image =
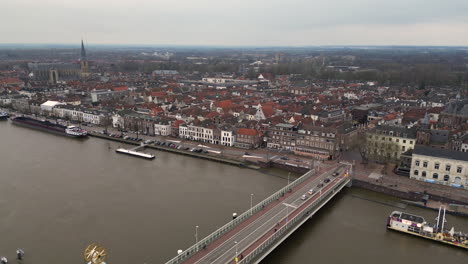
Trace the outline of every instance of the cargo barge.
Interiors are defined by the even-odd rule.
[[[48,132],[60,135],[79,138],[85,137],[89,136],[88,135],[87,131],[78,127],[74,126],[66,126],[58,124],[52,123],[46,120],[44,121],[31,118],[27,117],[24,117],[14,117],[10,119],[12,122],[14,124],[23,126]]]
[[[436,219],[437,223],[432,226],[428,223],[427,223],[423,217],[397,211],[392,212],[387,221],[387,229],[393,230],[442,243],[464,249],[468,249],[468,234],[458,231],[457,233],[453,227],[449,230],[444,229],[446,220],[445,219],[446,209],[441,207],[440,206],[438,216]]]

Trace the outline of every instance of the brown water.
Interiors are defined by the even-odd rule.
[[[86,245],[93,242],[102,243],[109,251],[108,264],[163,263],[176,255],[177,249],[185,249],[195,242],[195,225],[199,226],[198,232],[200,239],[229,221],[233,212],[240,213],[250,207],[250,194],[254,192],[254,202],[264,198],[285,184],[287,173],[280,171],[268,171],[281,177],[266,174],[260,172],[168,153],[148,150],[156,155],[156,160],[150,161],[114,153],[119,144],[94,138],[80,140],[58,136],[26,128],[15,126],[8,122],[0,122],[0,254],[13,259],[16,247],[23,247],[27,253],[25,263],[83,263],[82,252]],[[270,255],[263,263],[361,263],[466,263],[468,254],[461,250],[392,232],[387,232],[385,228],[386,217],[395,208],[353,197],[352,195],[388,202],[398,206],[398,202],[390,197],[355,189],[351,189],[340,195]],[[468,231],[468,219],[448,216],[449,225]],[[435,212],[410,207],[406,210],[433,220]]]

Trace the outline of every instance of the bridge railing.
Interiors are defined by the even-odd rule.
[[[268,205],[286,194],[286,192],[300,184],[312,176],[316,172],[312,169],[288,185],[276,192],[253,207],[240,215],[212,233],[178,255],[172,259],[165,263],[168,264],[176,264],[182,262],[207,246],[223,235],[230,231],[235,227],[247,219],[252,215],[257,212],[263,209]]]
[[[332,189],[321,195],[319,199],[318,199],[308,206],[300,211],[296,216],[289,218],[287,223],[282,226],[263,243],[256,248],[241,260],[237,264],[248,264],[253,260],[276,241],[283,236],[283,234],[296,225],[300,219],[304,221],[312,215],[310,212],[312,208],[314,208],[321,203],[324,199],[330,200],[329,194],[337,191],[342,189],[347,183],[351,179],[348,177],[346,177],[337,185]],[[266,233],[272,231],[268,230]]]

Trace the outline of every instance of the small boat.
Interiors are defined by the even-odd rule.
[[[10,117],[9,113],[5,112],[0,112],[0,121],[2,120],[6,120]]]

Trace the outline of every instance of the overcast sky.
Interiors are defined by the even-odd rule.
[[[235,46],[239,45],[270,46],[341,45],[459,45],[468,46],[468,0],[229,0],[44,0],[7,0],[1,2],[0,29],[0,43],[78,43],[82,36],[88,44],[143,44],[166,45],[222,45]]]

